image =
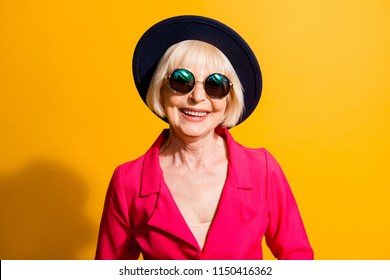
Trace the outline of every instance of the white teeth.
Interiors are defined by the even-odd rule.
[[[206,116],[207,112],[189,111],[191,110],[183,109],[182,111],[186,114],[192,116],[198,117],[202,117]]]

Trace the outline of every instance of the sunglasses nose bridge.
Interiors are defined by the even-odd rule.
[[[206,94],[207,94],[204,87],[204,82],[202,81],[195,81],[194,84],[194,86],[190,93],[192,99],[196,101],[197,102],[199,102],[206,99]]]

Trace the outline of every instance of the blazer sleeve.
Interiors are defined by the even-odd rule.
[[[273,254],[277,259],[288,260],[309,260],[314,258],[313,250],[310,245],[297,205],[292,192],[284,174],[281,168],[277,162],[269,152],[264,150],[266,157],[267,186],[266,193],[269,221],[265,236],[267,244]]]
[[[133,237],[133,233],[131,223],[129,216],[129,210],[128,201],[123,186],[123,182],[121,174],[121,169],[119,166],[115,171],[109,185],[106,196],[100,226],[96,254],[94,259],[102,259],[111,260],[138,259],[140,254],[140,250],[137,243]]]

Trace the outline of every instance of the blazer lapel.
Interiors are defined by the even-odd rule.
[[[191,231],[186,223],[171,194],[168,188],[162,180],[157,203],[153,213],[148,222],[148,225],[154,227],[179,239],[187,243],[193,247],[198,251],[200,249],[198,244],[196,240]]]
[[[203,251],[204,255],[208,257],[222,250],[221,244],[226,244],[223,240],[229,240],[231,232],[243,227],[246,222],[250,219],[250,205],[248,205],[246,197],[251,195],[251,191],[253,188],[249,174],[247,158],[244,148],[233,140],[227,129],[220,128],[217,132],[220,136],[224,137],[227,142],[229,156],[228,175],[225,184],[215,216],[210,228]]]
[[[144,165],[142,173],[140,197],[146,197],[152,194],[157,194],[154,207],[151,212],[147,225],[153,227],[185,242],[189,244],[198,251],[199,247],[196,240],[179,210],[168,188],[165,183],[159,161],[159,152],[161,146],[167,138],[169,134],[169,130],[164,130],[159,137],[145,155]]]

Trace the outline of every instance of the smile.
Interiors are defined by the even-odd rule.
[[[195,117],[203,117],[207,115],[207,112],[197,111],[192,111],[187,109],[183,109],[182,112],[187,115]]]

